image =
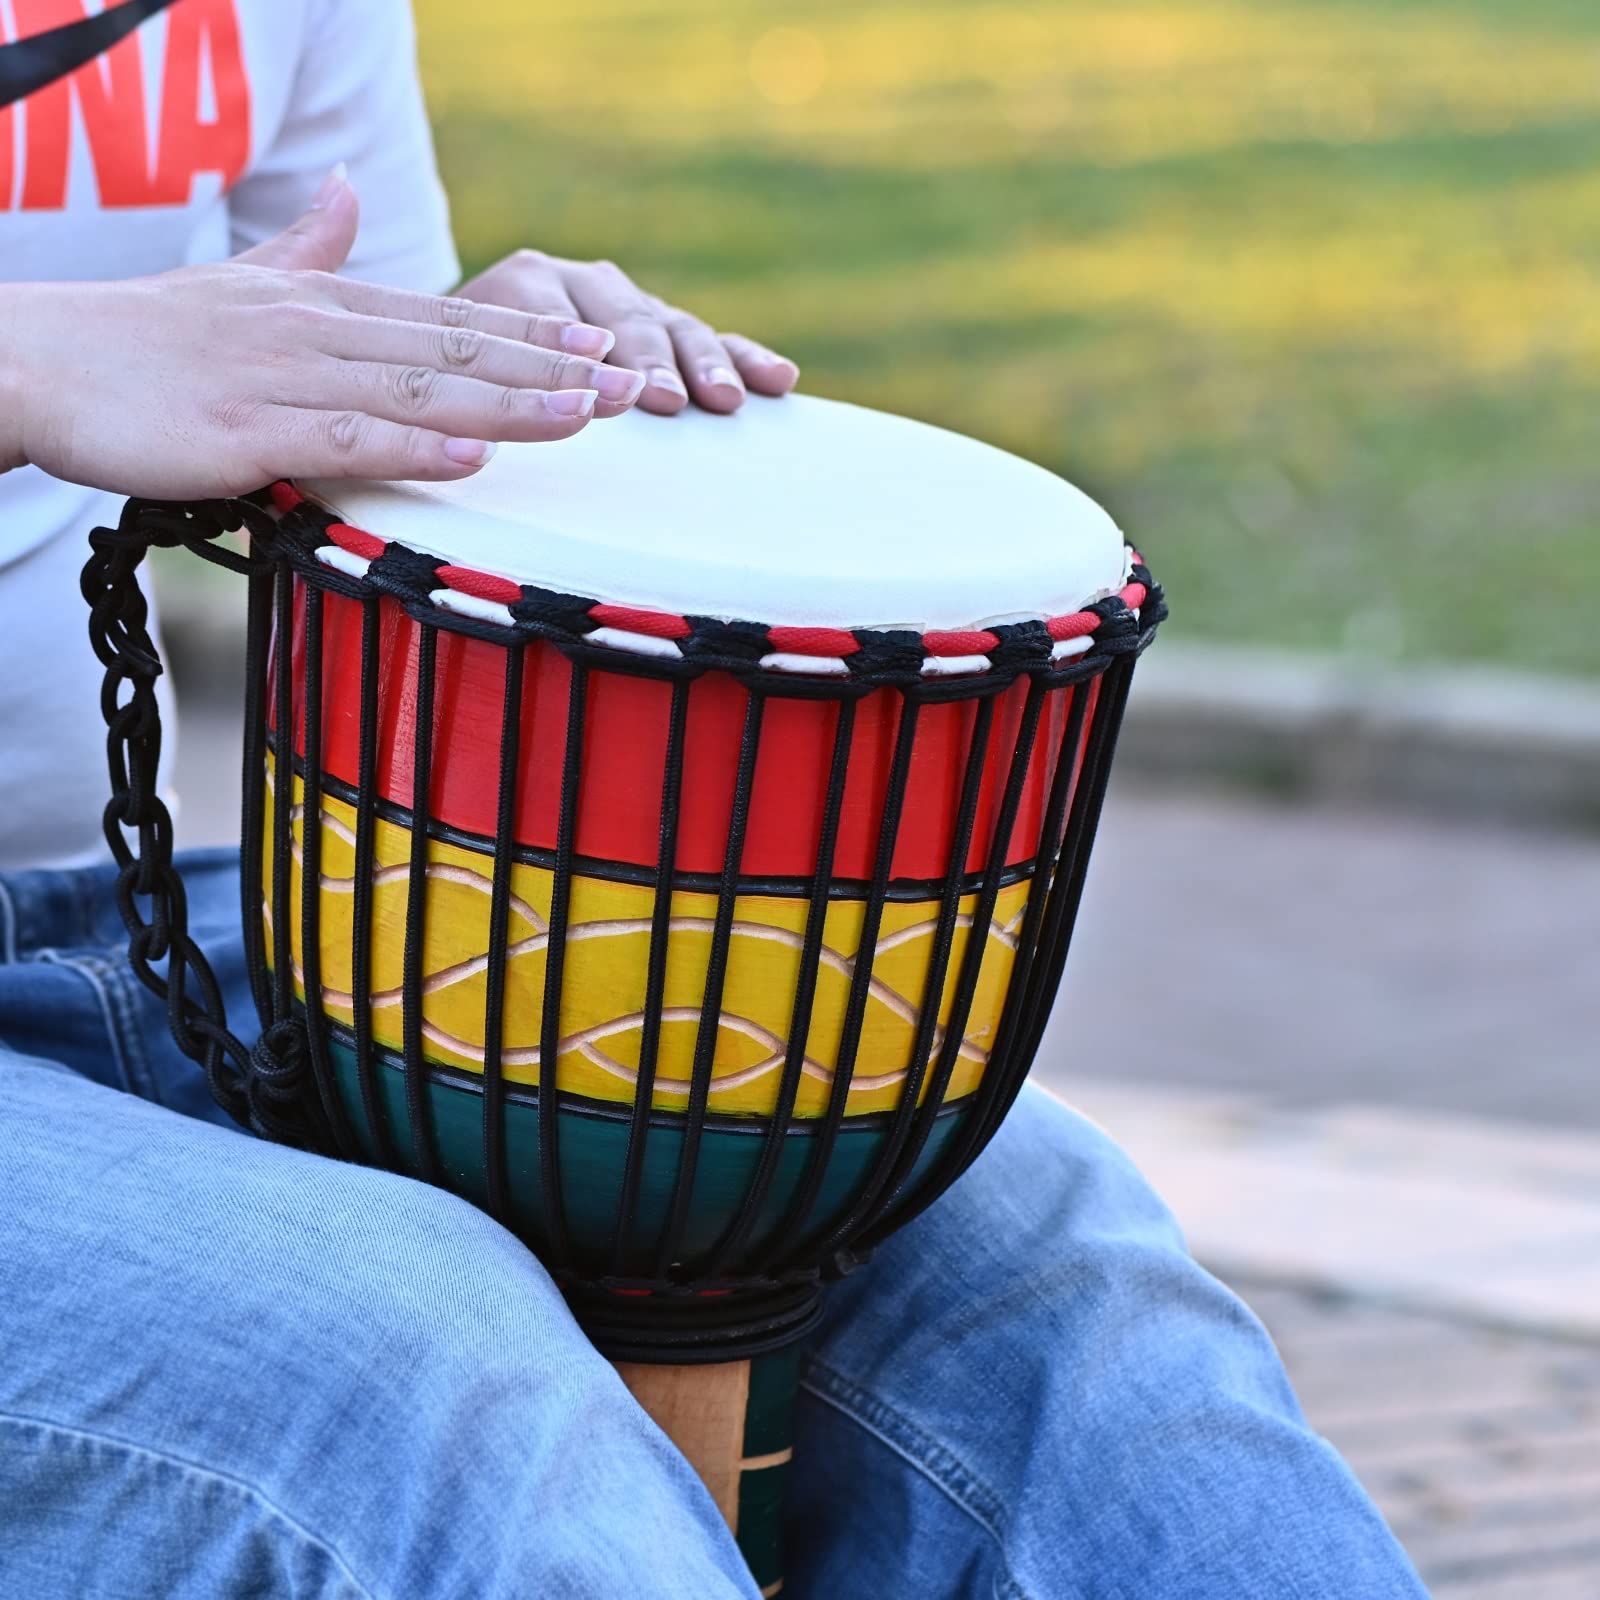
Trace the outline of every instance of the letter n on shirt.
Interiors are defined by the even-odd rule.
[[[235,0],[180,0],[164,14],[165,24],[137,29],[95,60],[0,113],[0,210],[59,211],[85,204],[109,209],[188,205],[197,173],[218,173],[227,188],[243,175],[250,157],[250,91]],[[18,39],[82,21],[89,13],[85,0],[11,0]],[[70,187],[87,175],[72,164],[74,119],[80,119],[97,190],[94,196],[73,194]],[[156,105],[147,101],[147,85],[156,85]],[[159,62],[145,59],[150,51],[160,51]]]

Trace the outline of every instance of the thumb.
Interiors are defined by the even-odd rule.
[[[354,242],[359,224],[359,202],[341,164],[325,180],[308,210],[284,231],[236,257],[239,262],[284,270],[335,271],[346,261]]]

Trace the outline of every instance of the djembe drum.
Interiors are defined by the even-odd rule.
[[[233,1116],[263,1135],[439,1183],[485,1208],[538,1252],[590,1336],[698,1467],[766,1593],[779,1587],[778,1518],[798,1351],[826,1280],[848,1271],[958,1178],[999,1124],[1026,1074],[1061,975],[1134,661],[1163,614],[1159,592],[1104,512],[1055,476],[968,439],[819,399],[751,400],[736,417],[627,415],[558,445],[507,446],[479,476],[453,485],[280,484],[259,498],[188,506],[130,502],[118,530],[96,530],[84,584],[106,678],[113,798],[106,816],[135,967],[168,1001],[174,1034]],[[187,544],[249,576],[241,912],[262,1036],[251,1048],[229,1033],[206,961],[189,939],[156,775],[160,734],[137,566],[150,544]],[[247,554],[213,542],[242,524]]]

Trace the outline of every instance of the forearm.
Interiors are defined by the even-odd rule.
[[[25,313],[25,306],[31,285],[8,284],[0,287],[0,473],[25,464],[23,400],[27,387],[22,349],[17,333]]]

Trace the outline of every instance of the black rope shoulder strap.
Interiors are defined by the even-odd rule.
[[[116,901],[129,936],[129,961],[140,980],[167,1004],[172,1034],[182,1052],[202,1068],[216,1101],[240,1124],[281,1143],[326,1148],[318,1098],[303,1091],[310,1058],[304,1025],[299,1020],[279,1020],[250,1048],[228,1029],[222,993],[210,965],[188,933],[185,889],[174,863],[173,824],[159,789],[161,730],[156,684],[164,669],[149,630],[148,606],[139,584],[139,567],[152,547],[190,546],[208,559],[238,571],[255,574],[262,563],[215,546],[218,535],[245,526],[257,537],[270,537],[273,523],[260,506],[243,499],[183,506],[136,500],[127,503],[117,528],[94,528],[89,537],[92,553],[82,573],[80,588],[90,608],[90,641],[105,671],[101,695],[111,792],[103,817],[105,837],[118,866]]]

